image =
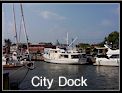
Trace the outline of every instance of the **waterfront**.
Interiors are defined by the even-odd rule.
[[[33,87],[31,83],[31,79],[35,76],[42,76],[51,79],[53,78],[54,80],[52,87],[51,86],[50,90],[119,90],[119,67],[100,66],[86,65],[73,65],[57,64],[47,63],[42,61],[40,61],[35,62],[35,69],[31,70],[26,74],[27,70],[28,72],[27,68],[23,67],[15,73],[14,70],[5,70],[2,72],[10,72],[10,83],[13,82],[22,82],[19,85],[19,89],[22,90],[48,90],[47,87],[40,87],[42,86],[37,87]],[[77,79],[81,77],[82,76],[87,79],[87,82],[88,86],[67,86],[59,87],[58,84],[59,83],[58,80],[59,76],[65,76],[66,78]],[[26,77],[24,76],[26,75]],[[24,81],[23,79],[24,77]],[[14,74],[11,74],[12,73]]]

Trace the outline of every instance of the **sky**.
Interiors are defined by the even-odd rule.
[[[119,3],[110,3],[112,4],[106,3],[24,3],[23,6],[24,17],[25,21],[26,29],[29,40],[29,42],[33,43],[46,42],[51,42],[55,44],[57,40],[61,43],[66,43],[67,34],[68,32],[69,44],[73,39],[77,38],[78,39],[74,42],[77,43],[90,43],[90,44],[102,42],[106,36],[108,36],[111,32],[116,31],[120,32],[120,26],[119,28],[120,22],[120,7]],[[12,42],[16,42],[14,29],[13,8],[13,4],[11,3],[3,3],[2,6],[2,39],[9,38]],[[23,26],[21,22],[21,15],[20,4],[18,3],[14,3],[16,19],[16,24],[17,28],[18,38],[20,38],[20,42],[26,42]],[[20,29],[20,23],[21,25],[21,32]]]

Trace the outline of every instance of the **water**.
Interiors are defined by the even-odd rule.
[[[49,79],[54,79],[54,81],[50,90],[119,90],[119,67],[100,66],[86,65],[74,65],[56,64],[48,63],[41,61],[43,62],[35,62],[35,67],[37,67],[33,70],[30,70],[28,71],[25,67],[22,68],[16,72],[13,71],[15,70],[4,70],[4,72],[10,72],[10,82],[19,82],[19,89],[22,90],[48,90],[47,87],[43,86],[43,87],[40,86],[36,87],[32,86],[31,79],[35,76],[41,76],[45,77]],[[84,79],[88,79],[87,80],[86,82],[88,86],[67,86],[67,85],[62,87],[60,86],[59,88],[59,76],[63,76],[67,78],[68,79],[79,79],[83,76]],[[27,71],[29,72],[27,73],[26,73]],[[38,82],[36,81],[35,81],[36,83]],[[25,76],[26,74],[26,78]]]

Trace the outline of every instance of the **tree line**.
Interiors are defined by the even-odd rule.
[[[111,33],[106,37],[105,37],[103,41],[97,44],[94,45],[96,45],[102,47],[103,47],[106,42],[108,42],[106,43],[112,47],[110,48],[114,48],[118,49],[119,47],[119,32],[118,31],[114,31]],[[85,49],[90,47],[91,48],[92,48],[94,44],[92,44],[91,45],[87,43],[80,43],[75,46],[80,49]],[[10,52],[10,46],[12,45],[12,41],[9,39],[4,39],[6,51]],[[59,44],[59,42],[57,39],[57,44]],[[27,45],[24,45],[20,47],[24,47]]]
[[[110,48],[116,49],[114,48],[118,49],[119,47],[119,32],[117,31],[115,31],[111,32],[107,37],[106,36],[102,42],[95,44],[91,44],[91,45],[87,43],[80,43],[75,46],[79,48],[85,49],[89,47],[91,47],[91,48],[95,45],[96,46],[103,47],[105,43],[106,45],[106,43],[110,46],[112,47]]]

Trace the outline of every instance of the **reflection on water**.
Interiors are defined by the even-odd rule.
[[[47,87],[33,87],[31,83],[31,81],[32,77],[37,76],[41,76],[45,77],[49,79],[54,79],[53,86],[52,84],[51,90],[118,90],[119,88],[119,67],[111,67],[101,66],[83,65],[70,65],[60,64],[56,64],[41,62],[35,62],[35,67],[37,67],[33,70],[31,70],[27,73],[28,70],[24,67],[20,70],[16,72],[12,75],[10,77],[10,81],[13,82],[21,82],[19,86],[20,89],[23,90],[47,90]],[[68,87],[70,86],[59,87],[58,84],[59,83],[58,80],[59,76],[65,76],[68,80],[69,78],[74,79],[78,79],[82,76],[87,79],[87,85],[89,86],[76,86]],[[13,70],[6,70],[6,72],[10,71],[10,74],[13,73]],[[28,74],[26,75],[28,76],[24,77],[26,73]],[[24,80],[21,79],[25,78],[24,79]]]
[[[119,67],[111,67],[99,66],[101,67],[97,66],[96,69],[97,76],[99,77],[98,80],[104,78],[104,81],[100,81],[103,82],[101,87],[107,89],[107,88],[110,89],[118,89],[119,79]],[[107,85],[104,84],[109,84]],[[104,83],[105,82],[107,83]],[[112,84],[114,85],[111,85]]]

